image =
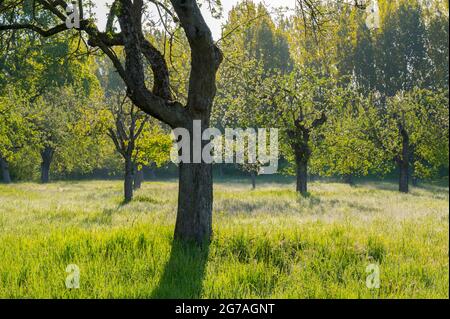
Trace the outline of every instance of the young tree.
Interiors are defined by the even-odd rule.
[[[411,172],[414,170],[417,177],[430,177],[448,162],[448,93],[419,89],[415,89],[409,92],[399,92],[395,97],[389,98],[386,102],[387,108],[382,110],[375,102],[374,111],[370,113],[371,129],[371,138],[384,153],[385,158],[391,160],[395,163],[399,173],[399,191],[405,193],[409,192]]]
[[[267,127],[268,123],[265,120],[264,112],[265,104],[262,93],[269,90],[263,87],[269,81],[265,81],[266,76],[263,61],[255,59],[243,59],[238,67],[234,62],[235,60],[226,62],[221,70],[218,81],[220,90],[215,101],[215,106],[212,118],[216,126],[222,128],[239,128],[243,130],[252,129],[256,131],[258,127]],[[250,175],[253,188],[256,188],[256,177],[259,173],[260,163],[253,163],[249,162],[248,149],[246,146],[244,157],[245,162],[238,165],[240,170]],[[235,58],[235,55],[231,55],[230,58]],[[248,140],[246,140],[247,145],[248,147]],[[225,141],[221,144],[225,145]],[[234,149],[229,151],[235,151]]]
[[[393,109],[399,109],[394,97],[405,96],[417,93],[417,88],[425,88],[436,91],[440,88],[448,88],[448,14],[441,14],[446,5],[438,1],[399,1],[395,2],[387,1],[380,1],[380,24],[378,29],[368,30],[364,22],[364,18],[354,13],[343,12],[343,18],[348,19],[352,22],[347,29],[341,22],[336,39],[346,50],[337,50],[336,59],[340,75],[349,79],[351,84],[355,84],[360,92],[366,96],[370,96],[375,91],[375,95],[380,95],[371,106],[369,114],[379,119],[372,121],[374,128],[382,129],[388,127],[387,123],[396,123],[395,130],[390,130],[391,134],[380,140],[380,134],[368,134],[374,144],[386,154],[391,154],[384,158],[387,167],[392,159],[392,145],[396,145],[398,149],[395,156],[402,184],[399,188],[404,192],[408,191],[408,182],[416,170],[421,171],[419,162],[428,162],[415,154],[416,164],[412,165],[413,159],[408,159],[415,151],[410,144],[416,133],[411,133],[411,126],[401,119],[403,112],[397,112],[396,119],[393,119]],[[388,143],[385,139],[390,137],[397,142],[399,136],[403,142]],[[430,5],[428,10],[424,4]],[[353,41],[346,41],[347,37]],[[418,180],[413,176],[413,181]]]
[[[168,148],[164,148],[164,142],[171,147],[171,138],[167,135],[163,136],[159,123],[151,118],[139,109],[129,100],[123,80],[115,73],[112,65],[109,61],[102,59],[97,59],[99,67],[98,77],[103,87],[106,103],[105,111],[108,113],[107,134],[113,143],[117,152],[121,155],[124,162],[124,202],[130,202],[133,197],[133,190],[139,189],[143,180],[143,174],[142,167],[152,163],[152,156],[154,156],[157,165],[162,165],[164,156],[159,155],[157,150],[150,148],[158,145],[154,143],[155,139],[159,139],[161,148],[158,150],[162,152]],[[168,159],[170,152],[167,150],[165,158]],[[155,133],[155,136],[150,136],[151,132]]]
[[[296,67],[293,72],[275,81],[278,83],[278,91],[275,95],[275,99],[276,109],[274,115],[276,114],[279,120],[279,124],[283,129],[284,140],[289,147],[287,154],[294,158],[296,168],[297,184],[297,192],[303,195],[308,195],[307,181],[308,179],[308,167],[312,154],[312,140],[319,129],[327,122],[333,99],[332,83],[326,78],[312,69],[300,68]]]
[[[113,123],[107,128],[107,133],[113,142],[118,153],[123,157],[124,163],[124,202],[127,203],[131,201],[133,197],[133,189],[139,189],[143,179],[142,172],[142,167],[149,164],[154,163],[158,166],[163,164],[168,161],[172,142],[169,135],[163,133],[155,120],[153,121],[144,113],[138,109],[129,101],[127,97],[117,94],[110,99],[109,108]]]
[[[70,54],[77,50],[78,42],[74,42],[72,37],[67,37],[56,35],[50,39],[37,37],[34,33],[27,30],[13,30],[10,35],[2,33],[1,39],[5,41],[6,47],[2,47],[0,51],[5,51],[4,55],[0,61],[0,66],[7,78],[0,78],[0,93],[7,83],[28,92],[34,92],[27,95],[29,99],[30,113],[34,115],[32,120],[39,137],[38,142],[33,148],[40,153],[41,161],[41,183],[48,183],[50,178],[50,167],[55,157],[55,153],[67,148],[61,144],[68,140],[70,122],[76,119],[75,115],[80,109],[71,106],[78,106],[72,94],[67,94],[67,85],[76,85],[79,92],[84,92],[86,96],[91,92],[96,85],[96,79],[91,74],[90,70],[92,59],[84,57],[75,58]],[[31,19],[31,12],[29,4],[24,3],[24,18]],[[49,23],[48,16],[41,16],[36,18],[39,22],[44,24]],[[14,21],[15,14],[9,16],[1,15],[0,20]],[[75,98],[84,99],[81,94]],[[69,102],[67,98],[73,98]],[[80,50],[81,55],[84,50]]]
[[[136,142],[141,135],[149,119],[145,114],[136,108],[133,104],[128,101],[126,96],[117,95],[112,98],[116,100],[109,103],[110,109],[114,124],[108,128],[108,135],[114,143],[116,149],[123,158],[124,160],[124,202],[127,203],[131,201],[133,197],[133,185],[135,168],[135,164],[133,161],[133,156],[136,150]]]

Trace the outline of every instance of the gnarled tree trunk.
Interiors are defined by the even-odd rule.
[[[10,182],[11,184],[11,179],[9,170],[9,166],[8,162],[4,158],[0,157],[0,168],[2,173],[3,183],[9,184]]]
[[[43,184],[49,183],[50,179],[50,169],[54,153],[54,149],[48,146],[44,148],[44,149],[41,153],[41,160],[42,158],[41,167],[41,183],[45,183]]]
[[[311,130],[321,126],[327,121],[327,114],[322,113],[321,117],[313,121],[310,127],[305,126],[302,113],[299,118],[294,121],[295,128],[287,133],[292,141],[291,144],[294,150],[296,164],[297,192],[304,196],[308,196],[308,166],[312,153],[310,145]]]

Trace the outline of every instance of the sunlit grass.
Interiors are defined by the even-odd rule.
[[[27,298],[307,298],[449,298],[449,229],[448,188],[434,187],[416,188],[408,195],[398,193],[393,183],[370,183],[354,187],[332,183],[312,183],[310,198],[299,198],[293,190],[293,185],[265,183],[253,192],[246,183],[220,182],[215,187],[214,239],[209,249],[172,245],[176,208],[177,184],[173,182],[146,183],[129,205],[121,205],[122,186],[120,182],[97,181],[87,182],[56,183],[48,185],[28,184],[0,185],[0,297]],[[366,288],[366,266],[373,263],[379,264],[381,273],[381,288],[373,290]],[[66,267],[74,263],[81,269],[80,289],[65,288]]]

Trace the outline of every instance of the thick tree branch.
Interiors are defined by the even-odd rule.
[[[43,37],[49,37],[68,30],[68,29],[65,23],[56,26],[47,30],[33,24],[27,23],[22,24],[2,25],[0,25],[0,31],[17,30],[29,30],[33,31],[37,33]]]
[[[169,96],[163,92],[163,97],[159,96],[148,90],[145,83],[144,68],[142,57],[143,54],[142,47],[147,55],[155,65],[161,66],[157,61],[150,45],[143,40],[141,24],[137,19],[138,12],[142,12],[142,1],[136,1],[132,4],[130,0],[120,0],[121,8],[118,18],[120,23],[126,56],[125,66],[126,72],[126,81],[129,92],[129,96],[135,104],[148,114],[168,124],[173,127],[185,126],[188,120],[186,112],[180,103],[170,101],[167,99]],[[168,77],[160,74],[156,76],[158,83],[161,87],[156,86],[163,91],[164,85],[164,81],[168,81]]]
[[[141,49],[142,53],[150,64],[154,75],[154,80],[153,93],[158,96],[166,100],[171,100],[170,83],[169,73],[167,65],[163,55],[147,40],[142,36],[141,43]]]
[[[209,118],[210,108],[216,93],[215,79],[217,71],[223,59],[223,56],[220,50],[214,43],[211,32],[205,21],[195,0],[170,0],[174,8],[187,37],[191,48],[191,70],[189,86],[188,104],[188,108],[191,113],[204,115]]]

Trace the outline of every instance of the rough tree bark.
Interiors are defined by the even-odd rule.
[[[50,169],[53,158],[54,153],[54,149],[51,147],[46,146],[41,152],[41,160],[42,158],[41,165],[41,183],[45,184],[50,182]]]
[[[204,163],[202,158],[201,163],[194,163],[194,152],[191,151],[191,158],[190,163],[181,163],[179,166],[179,179],[178,210],[175,231],[175,239],[188,242],[195,242],[201,244],[210,241],[212,234],[212,216],[213,194],[213,164]],[[191,149],[194,150],[194,136],[192,126],[193,122],[191,122],[185,127],[190,133],[191,143]],[[202,129],[209,128],[209,117],[202,119]],[[202,150],[205,145],[210,141],[202,141]]]
[[[9,184],[10,182],[11,184],[11,179],[9,170],[9,166],[8,162],[4,158],[0,157],[0,168],[2,172],[3,183]]]
[[[209,240],[212,234],[212,207],[213,199],[212,168],[212,164],[189,164],[181,163],[179,169],[179,201],[175,232],[175,239],[186,241],[193,241],[198,243],[202,243]]]
[[[186,107],[188,124],[184,128],[191,128],[194,120],[201,120],[202,128],[209,129],[213,101],[216,94],[216,74],[223,58],[221,51],[215,45],[209,28],[205,22],[196,1],[178,0],[171,1],[187,37],[191,48],[191,68],[188,99]],[[174,235],[177,240],[194,241],[200,244],[210,241],[212,234],[213,182],[212,164],[203,163],[203,158],[201,163],[195,164],[180,164],[178,210],[176,226]],[[204,146],[211,141],[203,141]],[[189,130],[193,138],[192,129]]]

